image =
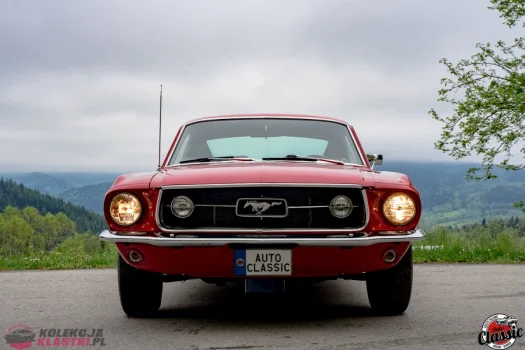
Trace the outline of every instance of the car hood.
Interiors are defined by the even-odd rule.
[[[138,172],[136,173],[130,173],[121,175],[116,178],[112,185],[112,188],[124,187],[131,188],[135,187],[140,188],[148,187],[151,181],[154,176],[160,174],[157,172]]]
[[[357,184],[365,186],[374,186],[374,180],[369,169],[350,166],[343,166],[335,164],[325,163],[274,162],[265,162],[219,163],[182,165],[169,168],[163,170],[153,177],[150,186],[154,189],[162,186],[179,185],[231,184],[240,183],[297,183]]]

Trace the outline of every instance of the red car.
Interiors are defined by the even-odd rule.
[[[203,118],[188,122],[180,128],[163,163],[156,172],[120,175],[105,196],[104,211],[109,230],[100,234],[100,239],[116,243],[118,250],[118,277],[121,305],[127,316],[144,317],[157,311],[161,303],[163,283],[193,279],[219,284],[244,279],[246,292],[283,292],[287,280],[319,281],[342,278],[366,281],[368,297],[372,308],[383,314],[402,314],[410,303],[413,277],[412,242],[424,239],[425,234],[418,226],[422,210],[419,193],[405,174],[390,172],[377,172],[373,167],[382,163],[382,156],[366,154],[352,126],[344,121],[331,118],[302,115],[233,115]]]

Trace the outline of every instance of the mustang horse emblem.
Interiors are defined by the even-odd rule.
[[[249,201],[248,200],[244,206],[245,209],[249,206],[253,207],[252,208],[252,211],[256,212],[256,215],[262,214],[264,212],[274,205],[280,205],[283,203],[281,202],[273,202],[271,203],[265,202]]]

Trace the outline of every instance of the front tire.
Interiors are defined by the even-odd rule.
[[[130,317],[146,317],[154,315],[158,310],[161,304],[162,299],[163,283],[160,276],[150,272],[137,269],[127,263],[119,254],[118,259],[118,283],[121,305],[124,312]]]
[[[396,266],[389,269],[376,272],[370,274],[366,281],[368,298],[372,308],[381,314],[386,315],[398,315],[403,313],[407,308],[410,302],[413,282],[413,261],[412,246],[410,246],[406,253]]]

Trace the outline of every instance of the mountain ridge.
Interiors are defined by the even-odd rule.
[[[485,181],[466,180],[467,169],[480,166],[475,163],[392,161],[387,161],[382,165],[376,166],[373,170],[399,172],[407,175],[421,194],[423,205],[423,224],[432,226],[436,224],[459,225],[488,220],[494,218],[525,217],[524,213],[513,207],[513,203],[525,199],[525,170],[515,171],[507,171],[500,169],[493,171],[500,177]],[[57,183],[49,188],[55,190],[54,196],[78,205],[102,215],[102,203],[105,194],[119,174],[115,173],[65,173],[42,174],[57,177]],[[61,184],[68,186],[74,182],[88,185],[64,188],[62,192],[57,190]],[[32,181],[31,185],[38,187],[37,181]],[[75,177],[75,181],[69,181],[70,177]],[[41,182],[45,188],[47,182]],[[106,181],[95,183],[101,179]],[[46,181],[51,178],[45,177]]]
[[[11,206],[21,209],[28,207],[34,207],[43,215],[48,213],[53,214],[63,213],[74,222],[80,232],[88,232],[97,233],[102,230],[107,228],[107,224],[102,216],[94,212],[89,211],[83,206],[65,201],[63,199],[55,197],[49,194],[45,194],[9,179],[0,178],[0,212],[4,210],[6,207]]]

